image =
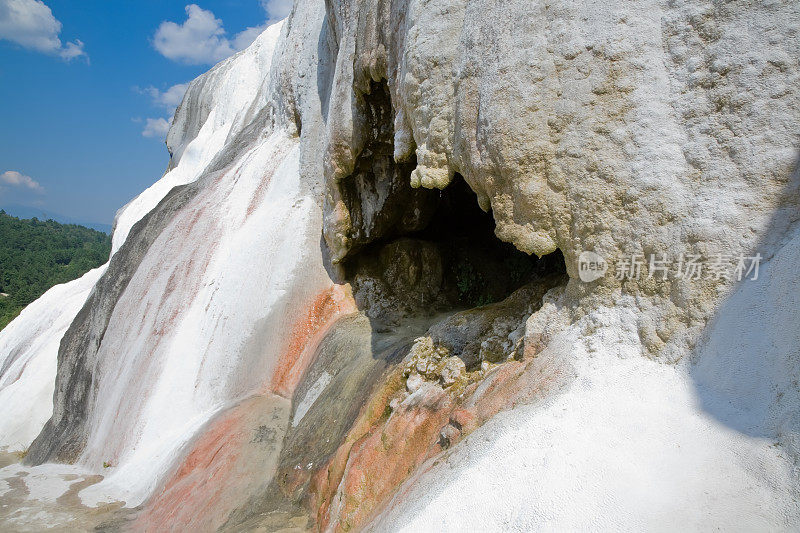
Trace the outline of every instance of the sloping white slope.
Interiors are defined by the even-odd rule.
[[[273,52],[283,24],[279,22],[267,28],[249,48],[224,61],[192,83],[181,106],[177,112],[169,136],[169,145],[174,156],[169,171],[157,182],[119,211],[113,237],[112,256],[123,245],[133,225],[154,208],[173,187],[195,181],[226,145],[230,138],[248,124],[255,110],[264,105],[260,100],[262,85],[268,77]],[[0,334],[0,404],[4,405],[4,416],[0,417],[0,451],[23,451],[30,445],[52,413],[52,402],[59,344],[65,332],[85,302],[96,282],[105,270],[104,266],[75,281],[52,289],[31,305]]]
[[[800,391],[796,388],[800,366],[800,290],[797,266],[800,256],[800,230],[764,267],[758,280],[742,282],[720,309],[698,350],[698,366],[678,367],[652,362],[639,355],[635,316],[623,305],[591,314],[552,343],[539,357],[567,358],[574,366],[577,377],[563,393],[544,404],[521,407],[501,414],[468,437],[450,456],[407,485],[377,523],[375,530],[431,531],[628,530],[796,530],[800,525],[795,469]]]
[[[721,305],[697,349],[697,363],[691,373],[702,407],[721,421],[745,434],[779,441],[796,460],[800,460],[800,327],[800,225],[790,235],[790,239],[764,266],[758,278],[741,284]]]
[[[107,461],[116,465],[104,482],[83,491],[80,496],[87,505],[109,499],[124,500],[130,506],[139,505],[151,492],[184,445],[213,413],[254,391],[263,390],[280,349],[287,308],[330,284],[321,265],[319,243],[321,213],[317,202],[300,191],[297,142],[278,131],[265,141],[258,142],[235,165],[182,209],[151,247],[113,313],[95,374],[100,385],[91,419],[89,443],[79,461],[90,469]]]
[[[52,414],[54,385],[56,376],[58,351],[61,339],[71,323],[84,304],[93,286],[105,271],[106,265],[87,273],[79,279],[52,288],[30,305],[0,333],[0,403],[3,415],[0,419],[0,451],[18,452],[26,450]]]
[[[195,181],[225,146],[230,137],[241,130],[252,116],[254,107],[258,108],[263,103],[255,101],[260,94],[260,89],[267,79],[273,52],[283,25],[282,21],[268,27],[247,49],[220,63],[208,72],[191,83],[183,102],[176,112],[168,137],[167,143],[173,156],[172,168],[158,181],[121,209],[116,218],[112,254],[124,243],[132,226],[154,208],[173,187]]]
[[[121,235],[131,227],[130,220],[143,215],[167,189],[205,173],[199,190],[179,208],[146,252],[112,312],[92,373],[97,389],[90,400],[87,444],[77,463],[90,471],[102,471],[106,479],[80,492],[85,505],[115,500],[136,507],[152,494],[186,444],[212,415],[255,392],[263,391],[284,345],[292,309],[302,308],[331,283],[323,267],[320,246],[322,213],[313,189],[300,181],[298,139],[261,122],[234,139],[235,135],[249,126],[264,103],[251,102],[270,81],[269,64],[279,27],[266,31],[250,49],[211,71],[211,77],[202,81],[196,94],[191,88],[183,104],[196,107],[186,116],[179,112],[173,127],[192,131],[193,125],[181,121],[207,112],[208,119],[182,153],[178,164],[163,180],[127,207],[118,220],[117,232]],[[219,152],[232,159],[222,166],[212,162]],[[102,470],[103,463],[113,464],[113,468]],[[207,172],[208,166],[221,169]]]

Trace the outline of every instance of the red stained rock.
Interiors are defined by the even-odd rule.
[[[148,502],[131,527],[134,531],[159,531],[172,530],[195,531],[213,531],[222,526],[230,513],[269,480],[276,467],[280,444],[288,417],[289,405],[286,400],[269,395],[246,400],[211,421],[197,439],[191,443],[183,460],[167,480],[162,491]],[[260,469],[259,477],[252,474],[254,466]]]
[[[501,411],[522,402],[528,403],[549,394],[564,380],[565,369],[537,357],[520,361],[512,361],[500,366],[479,382],[469,385],[462,396],[453,398],[438,386],[426,383],[401,403],[395,402],[395,409],[388,418],[374,415],[385,410],[394,393],[385,387],[373,396],[348,437],[328,465],[317,474],[312,484],[312,504],[316,507],[319,530],[347,531],[360,529],[382,510],[406,481],[431,467],[443,451],[441,435],[446,434],[445,448],[451,446]]]
[[[134,529],[143,531],[156,530],[166,530],[176,527],[180,527],[198,531],[214,529],[214,518],[208,508],[223,496],[229,486],[225,481],[226,473],[230,471],[237,458],[244,437],[241,425],[241,413],[233,411],[213,424],[194,444],[190,452],[166,484],[162,492],[152,500],[152,504],[147,506],[134,525]]]
[[[290,398],[312,360],[316,347],[337,317],[357,310],[349,286],[334,285],[317,296],[303,316],[296,321],[289,336],[288,345],[280,357],[273,373],[270,385],[271,391],[286,398]]]

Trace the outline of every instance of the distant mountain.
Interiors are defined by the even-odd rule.
[[[93,222],[89,222],[64,215],[47,211],[43,209],[35,207],[12,204],[7,205],[0,205],[0,209],[11,215],[21,219],[27,219],[36,218],[40,220],[53,220],[62,224],[75,224],[97,230],[110,235],[112,230],[112,225],[108,224]]]

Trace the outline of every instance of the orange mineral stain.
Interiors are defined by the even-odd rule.
[[[244,435],[241,429],[241,414],[235,411],[214,423],[196,442],[177,470],[167,482],[162,492],[148,504],[132,528],[139,531],[170,530],[177,527],[199,531],[213,529],[221,524],[214,524],[216,516],[208,512],[210,507],[221,499],[228,488],[228,475],[237,459]]]
[[[361,529],[380,513],[405,482],[431,468],[446,447],[453,444],[476,429],[499,412],[521,403],[531,403],[548,395],[563,382],[563,369],[537,358],[508,362],[487,375],[482,382],[470,383],[462,394],[455,398],[439,387],[430,387],[422,397],[409,404],[404,402],[389,410],[390,399],[402,385],[398,370],[394,371],[385,384],[367,402],[342,445],[324,467],[312,477],[310,489],[310,505],[316,516],[317,529],[321,531],[348,531]],[[442,444],[440,432],[450,426],[449,443]]]
[[[306,369],[311,363],[317,346],[332,325],[339,316],[357,311],[350,289],[349,285],[334,285],[318,295],[303,315],[295,323],[288,338],[287,346],[279,358],[270,383],[270,390],[275,393],[286,398],[290,398],[301,379]]]
[[[162,490],[151,499],[137,516],[130,529],[137,531],[216,531],[226,523],[232,513],[268,483],[274,473],[288,415],[289,404],[285,399],[270,395],[257,395],[244,400],[219,414],[200,430],[196,439],[187,446],[177,468],[167,477]]]

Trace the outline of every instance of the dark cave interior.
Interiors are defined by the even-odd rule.
[[[362,112],[366,123],[364,147],[356,160],[353,173],[340,181],[340,192],[350,215],[349,254],[342,262],[346,279],[353,282],[358,301],[368,307],[378,293],[412,312],[426,311],[430,313],[451,309],[466,309],[500,301],[521,287],[544,275],[567,272],[560,250],[541,258],[528,255],[495,237],[495,222],[491,212],[484,212],[479,206],[476,196],[462,176],[456,174],[450,184],[442,190],[410,187],[409,175],[416,165],[416,158],[397,163],[394,159],[394,137],[392,104],[387,83],[371,82],[370,92],[362,96]],[[373,291],[373,296],[366,295],[365,290]]]

